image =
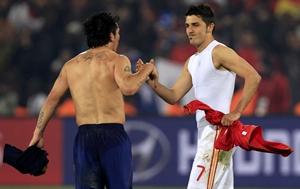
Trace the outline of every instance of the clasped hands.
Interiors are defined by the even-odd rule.
[[[154,66],[152,71],[149,75],[149,80],[148,78],[147,83],[153,81],[151,82],[156,81],[158,80],[158,72],[156,67],[154,63],[154,59],[152,59],[148,62],[144,63],[141,59],[139,59],[136,64],[136,72],[138,72],[142,70],[145,64],[153,64]]]

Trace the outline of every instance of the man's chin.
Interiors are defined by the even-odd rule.
[[[190,39],[189,43],[194,46],[196,46],[197,43],[195,42],[197,41],[191,40]]]

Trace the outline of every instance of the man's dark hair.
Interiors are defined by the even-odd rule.
[[[107,13],[103,12],[92,16],[90,17],[83,23],[88,47],[90,48],[94,48],[100,46],[107,45],[110,41],[110,33],[116,34],[116,29],[117,31],[118,26],[117,22],[119,21],[119,17],[117,16],[113,16],[109,13]]]
[[[215,23],[215,20],[214,13],[210,6],[206,4],[201,4],[197,5],[194,5],[190,6],[185,15],[186,16],[196,15],[197,16],[201,16],[202,20],[208,25],[212,23]]]

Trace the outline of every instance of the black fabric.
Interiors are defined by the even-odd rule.
[[[27,148],[24,152],[10,145],[5,145],[4,154],[4,160],[3,162],[8,164],[12,166],[22,173],[25,174],[30,174],[35,176],[39,176],[45,173],[47,166],[47,165],[49,161],[47,157],[48,153],[44,150],[34,145]]]
[[[11,145],[7,144],[5,144],[4,151],[3,162],[8,164],[12,166],[17,169],[17,160],[23,152],[23,151]]]

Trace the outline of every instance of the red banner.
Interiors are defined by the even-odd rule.
[[[44,175],[36,177],[26,174],[25,176],[12,167],[4,163],[0,168],[0,184],[10,185],[21,184],[39,185],[44,184],[63,184],[63,170],[62,165],[63,155],[62,151],[63,147],[62,140],[62,124],[60,120],[54,120],[49,123],[45,132],[45,148],[48,153],[49,162],[47,171]],[[36,123],[36,119],[0,119],[0,153],[3,153],[4,144],[6,143],[15,146],[20,149],[25,150],[29,143]]]

